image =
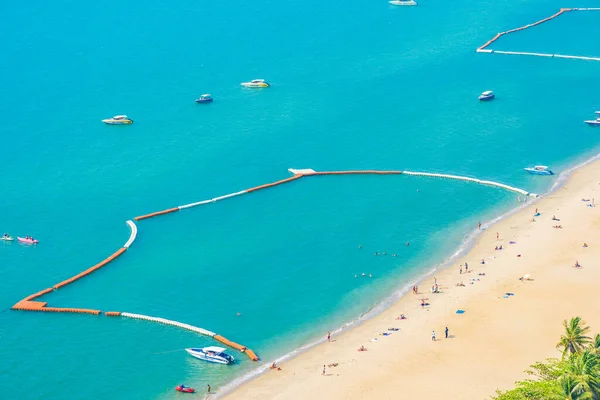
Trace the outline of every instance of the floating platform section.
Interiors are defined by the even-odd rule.
[[[154,217],[171,213],[178,211],[179,211],[179,208],[175,207],[176,208],[173,208],[148,214],[140,216],[135,217],[133,220],[138,221],[151,218]]]
[[[128,249],[135,240],[137,235],[137,226],[130,220],[129,220],[125,223],[130,227],[131,231],[130,236],[128,240],[123,247]]]
[[[58,289],[74,282],[90,274],[103,267],[114,260],[122,254],[128,249],[123,247],[104,260],[90,268],[76,275],[53,286],[54,289]]]
[[[255,187],[246,190],[247,193],[249,193],[273,187],[287,183],[293,181],[302,177],[302,175],[293,175],[295,176],[275,182]]]
[[[489,46],[501,37],[505,35],[531,28],[551,20],[567,12],[576,11],[600,11],[600,8],[561,8],[558,12],[548,17],[530,24],[499,33],[487,42],[478,48],[475,52],[484,53],[492,53],[514,55],[522,55],[555,58],[578,59],[592,61],[600,61],[600,57],[592,57],[568,55],[529,52],[503,51],[487,49]]]
[[[395,175],[418,176],[466,181],[484,185],[492,186],[526,195],[537,197],[536,195],[511,186],[496,182],[461,176],[446,174],[393,170],[358,170],[336,171],[316,171],[312,169],[291,169],[287,170],[294,175],[292,177],[237,192],[160,211],[135,217],[135,221],[147,219],[202,205],[205,205],[281,185],[307,176],[348,175]],[[130,235],[123,247],[99,263],[53,286],[30,295],[20,301],[12,307],[13,310],[72,313],[97,315],[101,314],[101,310],[77,308],[63,308],[49,307],[47,302],[36,301],[36,299],[77,281],[82,278],[89,275],[113,261],[127,251],[136,239],[139,230],[132,219],[125,222],[130,227]],[[213,332],[202,328],[172,320],[132,313],[113,311],[107,311],[105,315],[111,317],[121,317],[147,321],[176,327],[210,337],[227,346],[238,350],[246,354],[252,361],[258,361],[259,357],[250,349]],[[483,52],[492,52],[492,50],[478,49]],[[572,56],[560,56],[566,58]]]

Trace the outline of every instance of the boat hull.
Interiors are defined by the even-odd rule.
[[[259,84],[243,83],[240,85],[247,88],[268,88],[270,85],[266,83]]]
[[[600,120],[586,120],[588,121],[583,121],[587,124],[591,126],[600,126]]]
[[[22,243],[31,244],[36,244],[40,241],[37,240],[34,240],[18,237],[17,236],[18,241]]]
[[[553,175],[553,172],[548,170],[537,170],[525,168],[525,171],[531,174],[536,175]]]
[[[479,96],[479,100],[482,101],[489,101],[494,99],[495,97],[495,95],[490,95],[492,96]]]
[[[212,97],[211,99],[196,99],[195,102],[198,103],[209,103],[213,102],[213,101]]]
[[[227,359],[222,357],[218,357],[210,356],[205,353],[197,351],[195,351],[191,349],[186,349],[186,352],[192,356],[198,359],[209,362],[227,365],[228,364],[234,360],[230,355],[231,361]]]
[[[0,240],[5,241],[12,241],[15,239],[11,237],[3,237],[1,238],[0,239]]]
[[[404,1],[393,0],[389,1],[390,4],[398,6],[416,6],[417,4],[416,2],[411,0],[409,1]]]
[[[133,121],[132,120],[124,121],[116,121],[106,120],[102,120],[102,122],[108,125],[128,125],[133,123]]]

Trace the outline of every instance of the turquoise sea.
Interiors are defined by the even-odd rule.
[[[384,0],[218,2],[209,0],[98,2],[32,0],[0,3],[0,110],[1,120],[0,231],[41,240],[36,247],[0,242],[0,399],[174,399],[177,383],[223,392],[260,365],[233,351],[239,362],[227,367],[194,360],[181,349],[218,344],[209,338],[153,323],[101,316],[10,311],[10,307],[25,296],[51,286],[99,262],[122,246],[130,235],[125,221],[135,216],[230,193],[288,177],[288,168],[312,168],[317,170],[392,169],[449,173],[494,180],[538,193],[547,191],[557,179],[527,176],[521,168],[542,163],[562,172],[600,152],[600,132],[582,123],[600,109],[599,62],[474,53],[476,48],[501,31],[538,21],[567,6],[595,6],[591,0],[466,1],[421,0],[418,7],[392,7]],[[125,255],[92,275],[40,299],[56,307],[77,307],[130,312],[172,319],[209,329],[250,347],[268,363],[385,304],[467,244],[478,221],[488,221],[517,206],[516,194],[461,182],[402,176],[332,176],[304,178],[278,187],[138,223],[139,237]],[[600,13],[570,13],[537,28],[501,38],[491,49],[600,56]],[[99,120],[125,112],[136,121],[132,126],[105,126]],[[265,90],[242,89],[238,83],[256,78],[266,78],[273,86]],[[482,105],[476,97],[489,88],[497,93],[497,100]],[[206,91],[216,98],[212,105],[197,105],[192,100]],[[364,272],[374,278],[353,277]]]

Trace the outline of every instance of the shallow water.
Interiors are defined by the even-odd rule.
[[[514,5],[488,1],[461,3],[422,1],[418,7],[394,7],[369,1],[281,2],[261,0],[251,3],[178,2],[84,3],[67,1],[5,4],[0,19],[4,58],[0,58],[0,109],[4,118],[0,154],[3,164],[0,230],[19,236],[34,235],[42,241],[35,247],[0,242],[0,334],[5,362],[0,363],[0,396],[13,399],[112,398],[173,398],[175,384],[218,388],[255,367],[243,354],[233,353],[240,362],[228,367],[197,362],[182,351],[185,347],[215,344],[213,340],[173,328],[140,321],[83,315],[12,312],[9,308],[20,299],[78,273],[116,251],[128,238],[127,218],[225,194],[288,177],[287,168],[313,168],[317,170],[390,169],[452,173],[499,181],[537,193],[547,191],[554,179],[524,175],[522,167],[544,163],[559,172],[598,152],[598,132],[582,123],[599,109],[597,73],[600,63],[475,53],[475,49],[498,32],[545,18],[564,5],[556,1],[524,1]],[[42,298],[52,305],[140,313],[177,320],[212,330],[255,350],[266,363],[354,319],[440,263],[464,243],[478,221],[486,221],[516,205],[516,194],[468,183],[407,176],[334,176],[305,178],[274,188],[138,223],[139,237],[125,256],[87,278]],[[571,52],[600,55],[588,37],[598,37],[600,26],[589,16],[569,15],[555,21],[570,32],[583,25],[581,40],[573,41],[557,33],[548,44],[542,30],[520,40],[514,34],[497,42],[503,49]],[[125,112],[136,121],[127,127],[103,126],[100,119]],[[265,78],[273,84],[268,90],[243,90],[238,83],[253,78]],[[475,98],[488,88],[497,92],[497,100],[482,105]],[[192,100],[204,91],[214,94],[214,104],[197,106]],[[374,278],[353,277],[364,272]]]

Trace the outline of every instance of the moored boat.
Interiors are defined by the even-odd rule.
[[[524,168],[524,170],[531,174],[542,175],[553,175],[553,173],[549,168],[548,166],[534,166],[536,167],[532,167]]]
[[[113,117],[105,119],[102,120],[103,123],[111,125],[123,125],[132,124],[134,120],[132,120],[125,115],[117,115]]]
[[[0,239],[0,240],[7,241],[12,241],[15,239],[10,235],[5,233]]]
[[[194,101],[197,103],[208,103],[213,102],[213,99],[210,94],[202,94],[202,95]]]
[[[388,2],[391,3],[389,4],[400,6],[415,6],[418,4],[413,0],[392,0]]]
[[[38,240],[31,237],[21,238],[22,237],[17,237],[18,241],[22,243],[32,244],[36,244],[40,242]]]
[[[495,94],[491,91],[484,91],[479,97],[478,99],[481,101],[487,101],[491,100],[495,98]]]
[[[191,355],[196,358],[210,362],[224,364],[228,364],[234,362],[234,358],[232,356],[225,353],[225,348],[213,346],[201,348],[186,348],[185,350]]]
[[[592,126],[600,126],[600,118],[598,118],[594,120],[585,120],[584,122],[589,125]]]
[[[255,79],[248,82],[245,82],[241,83],[241,86],[251,88],[267,88],[271,85],[268,83],[263,79]]]

